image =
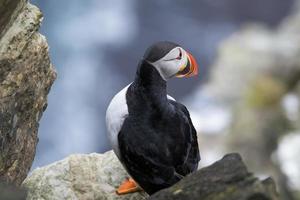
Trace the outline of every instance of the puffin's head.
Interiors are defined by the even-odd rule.
[[[157,69],[163,79],[167,80],[173,77],[190,77],[198,74],[198,66],[193,56],[177,44],[171,42],[163,41],[162,42],[158,42],[149,47],[145,52],[144,59]]]

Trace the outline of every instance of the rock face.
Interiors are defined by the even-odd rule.
[[[36,146],[38,139],[37,135],[38,131],[39,121],[47,105],[47,95],[52,84],[56,76],[54,69],[50,62],[48,52],[48,46],[45,38],[37,32],[42,19],[42,14],[39,9],[27,2],[27,0],[0,0],[0,99],[0,178],[12,183],[19,185],[25,178],[31,166],[35,153]]]
[[[1,15],[0,22],[0,35],[1,37],[3,32],[4,33],[13,22],[16,17],[19,13],[22,8],[23,8],[25,4],[25,0],[1,0],[0,3],[0,11]]]
[[[263,181],[260,181],[250,174],[238,154],[228,154],[221,160],[208,167],[204,168],[193,174],[185,178],[181,181],[170,188],[158,192],[150,197],[150,200],[180,200],[184,199],[189,200],[265,200],[280,200],[278,198],[273,180],[269,178]]]
[[[276,30],[271,30],[266,26],[258,24],[246,24],[241,30],[222,42],[218,51],[218,56],[212,67],[212,72],[209,83],[204,87],[204,91],[212,95],[219,100],[228,104],[233,104],[242,97],[251,83],[266,76],[271,77],[285,85],[287,90],[294,86],[299,79],[300,75],[300,64],[299,60],[300,50],[300,38],[299,34],[300,26],[299,20],[300,10],[295,9],[294,13],[290,16],[286,18]]]
[[[58,200],[62,199],[87,200],[112,200],[116,199],[129,200],[142,200],[147,198],[146,194],[142,192],[120,196],[115,195],[115,191],[118,186],[128,175],[112,151],[102,154],[78,155],[73,155],[61,161],[57,162],[45,167],[34,170],[30,176],[24,181],[23,186],[28,189],[28,195],[27,200]],[[195,199],[208,200],[214,199],[231,200],[253,200],[257,199],[264,200],[278,200],[273,181],[270,178],[262,182],[250,174],[238,154],[229,154],[221,160],[210,166],[202,169],[192,175],[188,176],[172,187],[161,191],[150,197],[151,200],[160,199],[165,200],[172,199],[186,199],[191,200]]]
[[[299,0],[296,0],[297,5],[292,13],[275,29],[271,29],[261,24],[250,24],[246,25],[240,30],[227,39],[221,44],[218,55],[213,67],[211,77],[209,82],[204,88],[204,92],[211,95],[214,100],[219,100],[220,104],[230,110],[231,116],[231,123],[227,130],[226,140],[223,144],[229,152],[239,152],[245,158],[245,162],[251,170],[261,174],[270,174],[274,177],[276,181],[283,200],[289,200],[294,199],[289,188],[289,182],[284,173],[288,173],[281,170],[281,163],[276,162],[276,149],[282,138],[292,130],[299,130],[300,109],[295,104],[299,104],[300,98],[299,94],[300,76],[300,5]],[[288,100],[291,95],[296,97],[294,106]],[[290,106],[286,106],[288,102]]]
[[[72,155],[61,161],[52,164],[45,167],[34,170],[30,176],[25,179],[23,186],[28,189],[28,195],[27,200],[60,200],[64,199],[77,200],[112,200],[116,199],[131,200],[139,200],[146,199],[147,195],[144,193],[137,193],[121,196],[116,195],[115,191],[121,182],[123,182],[128,175],[118,160],[114,153],[111,151],[104,154],[74,155]]]
[[[9,184],[0,182],[0,199],[3,200],[22,200],[26,199],[26,191],[23,189],[17,188],[16,186]]]

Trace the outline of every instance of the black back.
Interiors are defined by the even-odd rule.
[[[167,99],[166,83],[161,77],[156,69],[149,62],[142,60],[139,66],[135,80],[128,89],[126,97],[129,113],[124,122],[118,137],[122,161],[129,173],[147,193],[151,194],[159,190],[170,186],[177,182],[184,176],[197,169],[198,163],[200,159],[196,133],[187,110],[182,104]]]

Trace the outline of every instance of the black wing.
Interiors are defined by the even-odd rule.
[[[198,164],[201,158],[200,156],[197,138],[197,133],[193,125],[189,112],[185,106],[179,103],[172,101],[173,104],[177,104],[177,105],[185,115],[187,117],[189,125],[191,129],[191,138],[192,136],[191,143],[191,148],[187,157],[186,162],[184,162],[181,166],[177,166],[176,171],[178,173],[183,174],[181,175],[186,175],[198,169]]]
[[[173,101],[169,101],[171,102],[174,114],[172,115],[159,112],[146,117],[147,113],[143,116],[126,118],[118,137],[122,161],[130,175],[134,178],[147,193],[151,194],[157,191],[170,186],[179,181],[184,176],[196,170],[200,159],[198,147],[196,131],[192,123],[187,109],[182,105]]]

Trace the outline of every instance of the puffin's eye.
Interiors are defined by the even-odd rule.
[[[163,61],[168,61],[177,60],[181,60],[182,56],[182,52],[180,48],[179,50],[179,54],[175,59],[174,57],[170,59],[166,59]]]
[[[180,60],[181,60],[182,56],[182,53],[180,48],[179,50],[179,54],[177,58],[175,59]]]

